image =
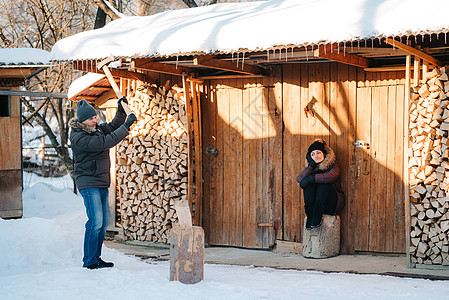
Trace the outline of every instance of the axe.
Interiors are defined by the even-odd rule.
[[[115,92],[118,99],[122,98],[123,96],[113,77],[113,76],[110,71],[108,66],[107,66],[110,62],[114,61],[114,57],[110,56],[109,57],[103,60],[99,63],[98,62],[97,67],[98,69],[103,71],[107,77],[112,87]],[[128,116],[132,112],[127,104],[122,102],[121,104],[125,111]]]

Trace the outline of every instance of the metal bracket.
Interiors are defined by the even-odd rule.
[[[214,147],[207,147],[206,150],[207,153],[210,154],[211,154],[216,157],[218,156],[218,152],[216,148]]]

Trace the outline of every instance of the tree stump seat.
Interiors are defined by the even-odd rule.
[[[322,226],[308,230],[307,231],[304,224],[303,232],[303,247],[302,256],[308,258],[326,258],[336,256],[340,253],[340,217],[337,215],[323,215]],[[306,217],[303,222],[306,224]]]

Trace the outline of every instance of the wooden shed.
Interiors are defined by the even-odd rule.
[[[21,218],[23,213],[22,198],[22,140],[21,136],[22,114],[21,102],[19,94],[14,92],[25,86],[26,81],[39,72],[48,66],[48,52],[38,49],[28,49],[21,48],[17,49],[0,49],[0,160],[0,218]]]
[[[208,244],[251,248],[270,249],[279,244],[301,243],[304,217],[303,195],[296,178],[304,167],[306,150],[315,138],[322,138],[335,150],[341,169],[341,181],[346,197],[346,205],[341,214],[341,252],[347,254],[362,253],[407,254],[409,265],[449,263],[447,246],[440,262],[412,259],[416,247],[410,244],[411,209],[409,182],[409,116],[411,88],[427,84],[421,80],[430,72],[448,63],[447,33],[443,30],[432,32],[418,32],[394,36],[377,36],[342,42],[307,43],[300,45],[281,45],[262,50],[245,50],[230,52],[174,54],[165,56],[123,57],[121,68],[113,75],[121,79],[122,90],[131,98],[136,86],[146,83],[160,87],[178,84],[182,89],[188,118],[189,148],[188,168],[189,172],[187,199],[190,203],[195,224],[203,226]],[[137,196],[128,204],[126,213],[117,203],[117,215],[130,215],[132,224],[128,239],[165,241],[146,234],[155,214],[144,210],[155,205],[152,201]],[[99,72],[96,67],[97,59],[84,58],[73,59],[74,69],[90,72]],[[117,202],[129,201],[118,192]],[[446,247],[449,243],[442,238],[441,243]],[[442,222],[445,218],[427,222]],[[119,165],[126,161],[116,160]],[[142,172],[151,177],[151,172]],[[447,97],[439,93],[443,100]],[[170,223],[177,218],[169,218]]]

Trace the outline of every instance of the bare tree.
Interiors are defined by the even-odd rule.
[[[86,30],[103,27],[108,20],[114,20],[123,16],[123,11],[128,15],[149,15],[168,10],[189,7],[196,7],[218,3],[217,0],[92,0],[0,0],[0,8],[3,12],[0,16],[0,44],[4,47],[23,47],[38,48],[50,51],[54,44],[61,39]],[[26,122],[34,122],[42,127],[59,157],[69,171],[74,167],[68,151],[68,121],[73,114],[67,101],[57,101],[48,98],[44,103],[38,103],[42,111],[38,111],[33,103],[24,98],[25,109],[32,117]],[[31,91],[56,92],[66,92],[74,76],[78,76],[69,63],[45,70],[27,82],[27,89]],[[52,115],[58,120],[58,126],[54,128],[48,124]]]
[[[0,18],[0,37],[3,47],[21,47],[38,48],[49,51],[56,42],[63,38],[92,28],[95,8],[90,0],[0,0],[0,7],[2,14]],[[68,121],[73,112],[68,107],[67,101],[47,99],[42,103],[38,103],[41,107],[40,111],[36,112],[35,103],[26,98],[22,98],[25,115],[27,111],[33,117],[26,121],[40,125],[56,151],[60,160],[70,172],[73,168],[73,163],[69,153],[68,140]],[[74,74],[70,64],[63,64],[57,67],[47,69],[30,79],[26,84],[26,88],[31,91],[54,92],[63,92],[67,90]],[[57,120],[58,126],[54,127],[50,126],[49,122],[52,116]]]

